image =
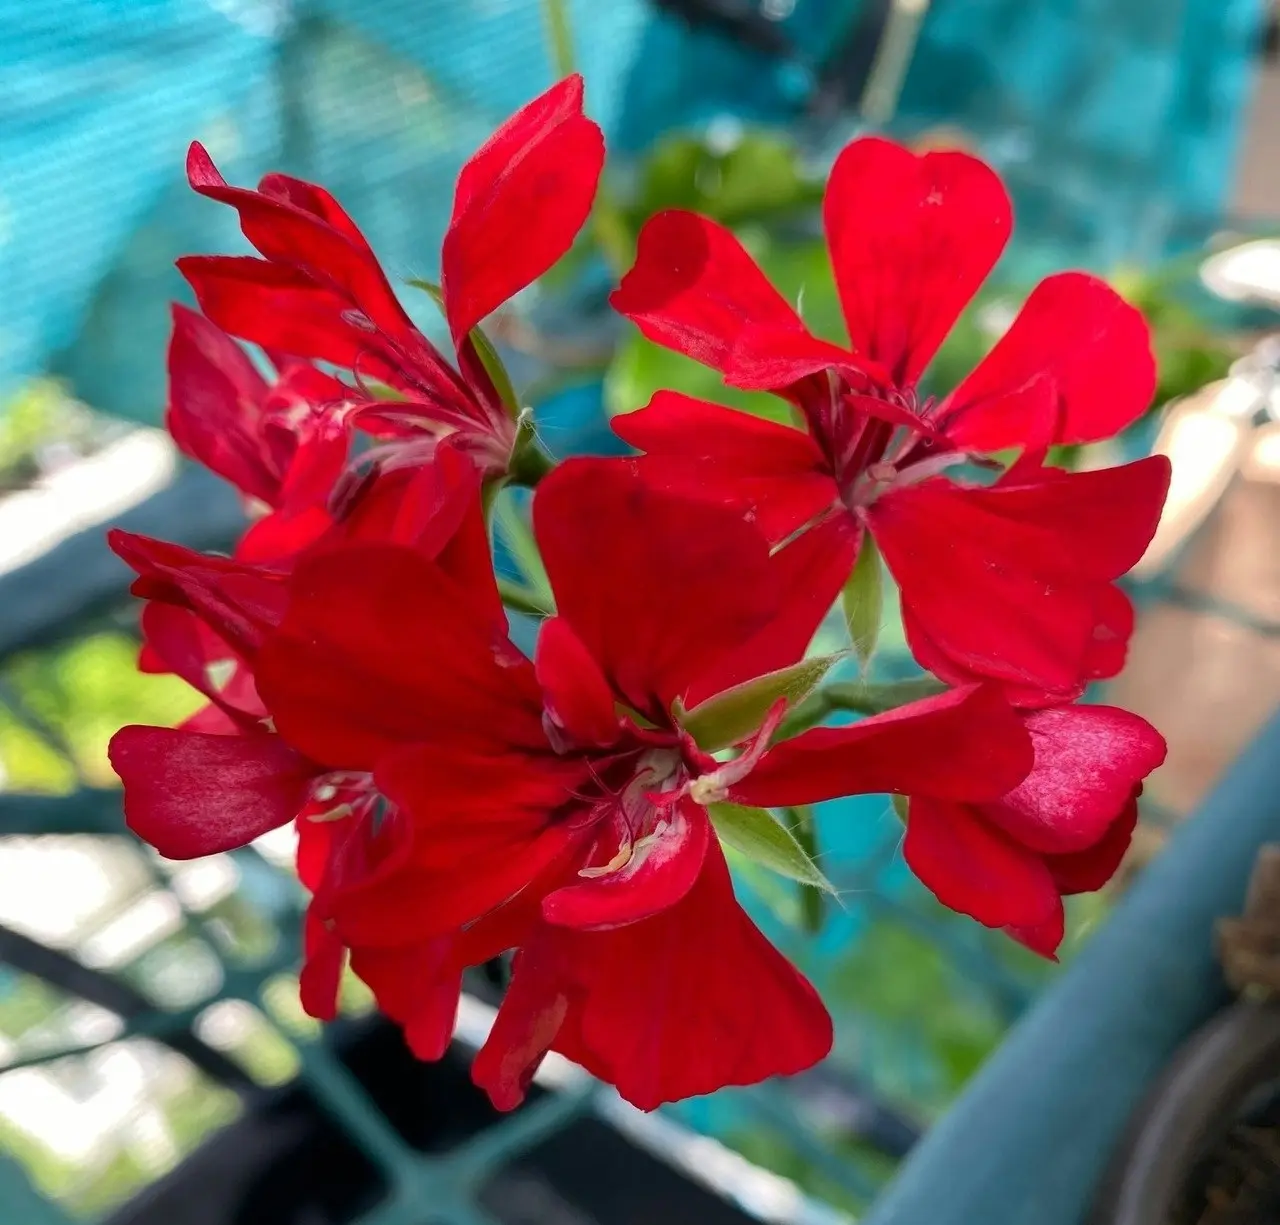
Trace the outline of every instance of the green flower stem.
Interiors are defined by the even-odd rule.
[[[542,9],[551,63],[558,78],[567,77],[575,71],[575,57],[571,27],[566,0],[543,0]]]
[[[842,710],[868,715],[882,714],[913,701],[943,693],[948,687],[931,674],[905,681],[876,684],[861,682],[837,682],[819,689],[798,705],[784,718],[774,741],[785,740],[818,725],[831,714]]]
[[[538,594],[518,582],[498,577],[497,583],[500,596],[505,607],[513,611],[537,617],[544,617],[552,614],[555,610],[540,598]]]
[[[817,863],[819,854],[816,825],[812,808],[808,805],[787,807],[784,812],[792,833],[811,861]],[[813,886],[801,883],[799,898],[802,925],[808,934],[820,933],[824,920],[824,900],[821,890]]]

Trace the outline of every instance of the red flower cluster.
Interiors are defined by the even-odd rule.
[[[736,900],[721,842],[814,886],[825,880],[773,810],[867,792],[906,797],[908,862],[942,902],[1051,956],[1063,936],[1062,896],[1103,885],[1128,847],[1142,781],[1163,757],[1163,741],[1142,719],[1111,707],[1071,704],[1090,679],[1119,669],[1132,616],[1115,584],[1154,531],[1168,474],[1160,459],[1079,475],[1044,466],[1051,443],[1103,437],[1132,421],[1152,392],[1145,325],[1100,282],[1070,273],[1043,283],[990,357],[949,397],[922,402],[915,381],[1007,238],[1010,207],[984,165],[960,154],[913,155],[883,141],[855,141],[836,162],[825,212],[853,349],[813,339],[727,231],[687,213],[651,220],[614,303],[652,336],[717,366],[731,383],[773,389],[798,409],[803,431],[665,393],[617,427],[646,454],[635,460],[569,460],[537,483],[532,526],[555,600],[530,659],[513,644],[493,570],[485,511],[501,484],[522,478],[523,415],[479,322],[563,254],[588,215],[604,151],[599,131],[583,114],[581,81],[571,77],[521,111],[463,169],[442,258],[441,299],[457,355],[456,368],[412,325],[357,227],[322,188],[273,174],[255,192],[227,187],[198,145],[188,163],[194,188],[234,207],[261,258],[193,257],[181,262],[205,314],[176,308],[168,426],[182,449],[236,485],[260,515],[230,558],[114,532],[112,546],[138,573],[146,669],[176,672],[209,699],[181,728],[124,727],[111,742],[130,828],[168,857],[227,851],[289,822],[297,826],[299,876],[310,891],[301,997],[313,1016],[332,1017],[345,964],[364,980],[422,1058],[439,1058],[450,1040],[464,970],[515,949],[511,984],[473,1075],[501,1108],[515,1107],[547,1050],[571,1057],[641,1108],[808,1067],[829,1051],[832,1025],[814,989],[768,942]],[[837,600],[870,531],[899,583],[911,647],[943,692],[846,726],[802,730],[784,721],[834,662],[806,657],[817,628]],[[943,471],[1015,447],[1021,455],[984,484],[955,481]],[[266,380],[231,335],[260,345],[277,373]]]

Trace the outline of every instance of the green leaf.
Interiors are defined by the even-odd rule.
[[[513,417],[519,414],[520,404],[509,375],[495,348],[479,326],[469,333],[469,339],[501,400]],[[410,279],[407,284],[426,292],[444,315],[445,309],[443,290],[436,284],[422,279]]]
[[[769,710],[781,697],[792,707],[809,695],[823,679],[840,655],[831,655],[802,660],[797,664],[753,679],[723,691],[683,714],[680,723],[702,749],[712,752],[740,742],[758,728]]]
[[[878,551],[869,533],[864,533],[854,570],[842,590],[842,604],[853,648],[864,670],[874,652],[879,638],[883,609],[883,591],[882,570]]]
[[[511,555],[523,578],[529,596],[550,611],[554,609],[554,598],[537,543],[527,519],[513,500],[510,489],[505,489],[495,497],[492,511],[494,528]]]
[[[909,802],[907,797],[894,793],[890,796],[893,810],[898,819],[904,826],[907,824],[908,816]]]
[[[767,810],[725,802],[711,804],[708,809],[715,831],[723,842],[759,864],[793,880],[835,895],[835,889],[816,865],[793,834]]]

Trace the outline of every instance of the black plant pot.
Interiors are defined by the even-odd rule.
[[[1105,1177],[1089,1225],[1259,1225],[1280,1221],[1280,1005],[1239,1002],[1221,1010],[1183,1045],[1135,1115]]]

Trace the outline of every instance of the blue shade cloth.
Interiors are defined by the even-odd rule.
[[[202,137],[231,178],[248,182],[270,167],[325,181],[349,207],[395,274],[432,274],[457,167],[499,121],[551,81],[540,0],[48,0],[0,0],[0,397],[51,367],[92,404],[120,414],[154,421],[162,401],[162,351],[169,300],[183,293],[170,262],[183,251],[243,249],[230,215],[186,191],[179,172],[187,140]],[[1125,256],[1151,257],[1200,235],[1219,217],[1231,175],[1262,0],[934,0],[925,19],[897,125],[907,134],[943,121],[971,132],[1011,178],[1025,228],[1048,263],[1108,264]],[[738,46],[712,30],[694,30],[640,0],[572,0],[568,5],[591,108],[619,152],[640,150],[659,132],[724,116],[799,126],[822,60],[837,60],[865,6],[857,0],[774,0],[768,5],[796,52],[779,58]],[[824,148],[848,136],[857,125],[848,118],[821,134]]]

